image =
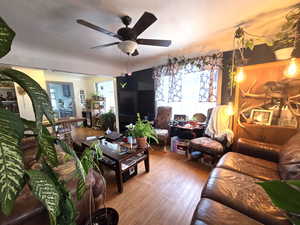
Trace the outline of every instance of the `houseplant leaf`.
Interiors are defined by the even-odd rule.
[[[0,70],[0,74],[4,75],[14,80],[14,82],[18,83],[26,92],[29,96],[32,102],[36,119],[37,128],[40,130],[42,125],[43,116],[44,114],[52,125],[54,122],[54,116],[49,98],[45,90],[34,80],[24,73],[21,72],[13,69],[6,69],[8,68]]]
[[[83,196],[86,191],[87,190],[86,185],[83,179],[79,179],[77,183],[76,192],[78,201],[79,200],[81,200]]]
[[[29,184],[32,192],[43,204],[47,209],[49,214],[50,222],[53,225],[57,224],[56,223],[56,218],[59,213],[58,209],[60,198],[59,192],[58,191],[54,183],[49,176],[47,176],[44,172],[36,170],[29,170],[31,171],[27,171],[27,173],[29,177]]]
[[[0,58],[1,58],[7,54],[10,50],[11,49],[11,45],[12,41],[15,36],[15,32],[9,27],[8,26],[0,16]]]
[[[76,152],[68,145],[64,142],[60,140],[57,140],[58,144],[62,147],[63,151],[67,153],[72,156],[74,160],[75,160],[77,173],[79,177],[79,179],[82,179],[85,183],[85,178],[86,174],[82,165],[81,162],[77,156]]]
[[[13,113],[0,108],[0,196],[1,208],[4,214],[8,215],[11,211],[13,207],[14,202],[18,194],[22,189],[25,183],[24,178],[24,165],[22,159],[22,153],[20,149],[20,142],[23,136],[24,129],[23,124],[21,120],[17,115]]]
[[[42,126],[42,131],[40,135],[38,135],[37,140],[38,138],[38,142],[40,153],[45,156],[46,156],[47,160],[52,167],[56,167],[58,164],[58,162],[56,150],[54,145],[54,141],[57,140],[53,137],[52,137],[48,130],[45,126]]]
[[[273,181],[267,181],[258,183],[267,193],[270,197],[274,205],[291,213],[299,214],[300,212],[300,192],[294,188],[289,185],[286,181],[275,180]]]
[[[46,162],[43,162],[43,166],[42,171],[48,175],[49,177],[54,183],[60,194],[59,209],[60,210],[56,220],[58,225],[76,225],[75,221],[76,215],[76,211],[73,203],[71,194],[66,188],[64,185],[63,181],[60,181],[58,176],[57,175]]]

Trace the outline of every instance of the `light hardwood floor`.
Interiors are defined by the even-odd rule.
[[[197,162],[187,161],[184,155],[179,155],[175,153],[164,153],[160,151],[152,151],[150,157],[150,173],[145,173],[143,164],[139,164],[138,175],[124,183],[124,192],[119,195],[115,184],[113,172],[105,172],[105,177],[107,181],[107,187],[108,191],[107,195],[106,206],[114,208],[120,213],[120,220],[119,225],[186,225],[190,224],[191,218],[194,210],[200,198],[201,191],[209,173],[209,168],[202,166]]]
[[[165,153],[158,147],[154,147],[150,154],[150,173],[146,173],[142,162],[138,168],[138,175],[124,183],[124,191],[122,194],[118,193],[114,177],[114,171],[105,170],[104,176],[107,182],[107,190],[106,207],[110,207],[114,208],[119,212],[120,218],[119,225],[189,225],[191,220],[192,215],[200,198],[201,191],[208,177],[210,169],[195,161],[188,161],[185,156],[169,152]],[[90,131],[83,128],[80,133],[85,133],[81,135],[97,135],[97,131]]]

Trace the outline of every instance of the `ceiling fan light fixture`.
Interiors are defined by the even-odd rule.
[[[123,52],[126,54],[131,55],[132,55],[137,48],[138,45],[137,42],[130,40],[127,40],[123,41],[118,44],[118,48]]]

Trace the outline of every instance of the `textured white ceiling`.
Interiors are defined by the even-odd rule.
[[[227,50],[231,48],[233,31],[238,24],[243,22],[250,32],[260,34],[268,34],[274,32],[282,21],[288,7],[295,5],[300,0],[174,0],[170,1],[162,0],[47,0],[0,0],[0,15],[16,32],[16,38],[11,53],[4,58],[0,62],[24,66],[44,68],[91,74],[116,75],[126,71],[127,66],[131,71],[155,65],[164,62],[168,56],[187,55],[199,55],[218,50]],[[167,48],[144,46],[138,46],[140,55],[136,57],[131,57],[128,64],[128,57],[122,53],[116,46],[100,49],[91,50],[90,47],[115,41],[115,39],[77,24],[76,19],[84,19],[109,30],[116,32],[122,25],[119,16],[127,14],[133,18],[132,26],[145,11],[154,12],[158,20],[139,37],[149,38],[172,39],[172,46]]]

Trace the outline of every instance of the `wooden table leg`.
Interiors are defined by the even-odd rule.
[[[118,192],[121,193],[123,192],[123,180],[121,168],[121,163],[119,162],[115,165],[117,165],[115,172],[116,172],[116,180],[118,188]]]
[[[149,150],[147,150],[145,151],[147,156],[144,161],[145,167],[146,172],[150,172],[150,168],[149,157]]]

